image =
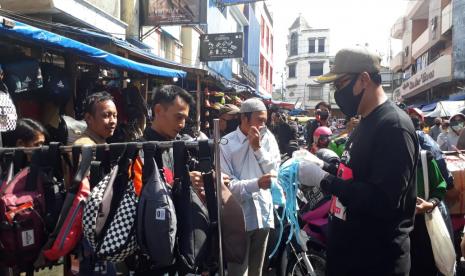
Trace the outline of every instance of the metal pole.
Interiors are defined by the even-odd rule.
[[[220,143],[221,139],[220,132],[219,119],[213,119],[214,127],[214,147],[215,151],[214,156],[216,175],[216,182],[217,202],[218,210],[217,208],[218,216],[218,232],[219,254],[219,275],[224,276],[223,254],[222,245],[222,233],[221,212],[222,200],[221,196],[222,186],[221,167],[220,160]]]
[[[197,100],[196,103],[196,118],[197,124],[196,129],[197,127],[197,132],[200,133],[201,125],[201,121],[200,123],[201,117],[201,88],[200,79],[200,75],[197,75],[197,87],[196,96]]]

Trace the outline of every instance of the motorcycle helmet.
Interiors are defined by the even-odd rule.
[[[330,128],[324,126],[320,126],[314,131],[313,136],[313,140],[317,147],[320,148],[327,148],[329,144],[330,140],[331,135],[332,137],[332,132]]]

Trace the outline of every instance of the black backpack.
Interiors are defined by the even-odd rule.
[[[144,159],[144,163],[142,177],[143,186],[141,192],[137,212],[137,240],[142,254],[148,256],[154,268],[162,268],[173,264],[174,260],[174,248],[176,239],[177,225],[177,219],[176,214],[171,196],[171,190],[167,187],[163,172],[158,167],[156,160],[156,145],[149,143],[143,145]]]
[[[206,264],[209,259],[210,246],[209,237],[211,233],[211,222],[208,209],[191,186],[188,163],[189,156],[184,141],[175,141],[173,145],[174,171],[173,199],[176,211],[178,221],[177,226],[177,251],[176,253],[178,270],[187,273],[197,273],[204,269]]]

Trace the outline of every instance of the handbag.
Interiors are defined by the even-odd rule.
[[[454,247],[444,220],[438,208],[434,208],[431,213],[426,213],[424,217],[426,226],[431,242],[432,250],[437,269],[443,274],[447,276],[454,275],[456,258]],[[427,164],[426,151],[421,151],[421,159],[424,183],[425,196],[426,200],[429,196],[429,181]]]
[[[99,260],[118,262],[122,261],[127,257],[133,254],[137,249],[137,245],[135,233],[135,224],[137,201],[132,181],[129,177],[128,167],[135,158],[137,151],[137,144],[127,144],[124,152],[110,173],[92,190],[84,210],[83,223],[84,233],[92,248],[96,254]]]

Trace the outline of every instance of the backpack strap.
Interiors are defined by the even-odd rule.
[[[79,166],[80,165],[80,161],[81,151],[82,146],[73,146],[72,149],[72,164],[71,166],[72,170],[72,174],[76,174]]]
[[[212,160],[211,156],[211,152],[208,140],[200,140],[199,143],[199,166],[202,173],[204,185],[206,201],[210,220],[212,223],[216,223],[218,218],[217,213],[217,203],[215,189],[214,185],[213,168]],[[218,170],[217,177],[221,177],[221,172]]]
[[[40,163],[42,159],[43,153],[42,147],[38,149],[34,149],[32,153],[32,155],[30,167],[30,171],[27,177],[26,181],[25,190],[28,191],[32,191],[36,189],[37,187],[38,175],[39,177]]]
[[[27,162],[27,156],[24,151],[20,150],[14,150],[14,154],[13,160],[14,158],[14,173],[15,173],[22,169],[26,166]]]
[[[63,172],[62,165],[61,160],[62,162],[62,156],[60,151],[60,147],[61,143],[57,142],[51,142],[48,147],[47,155],[47,160],[48,164],[47,165],[51,168],[53,175],[57,177],[58,179],[62,179],[63,177]]]
[[[73,179],[71,187],[68,189],[72,192],[75,192],[79,187],[80,184],[84,178],[88,175],[91,165],[93,157],[93,152],[92,147],[87,146],[83,146],[85,147],[82,147],[82,155],[81,160],[78,167],[77,167],[75,175]]]
[[[186,149],[185,142],[180,140],[176,140],[178,141],[173,141],[173,153],[174,173],[174,178],[173,191],[189,191],[190,181],[185,181],[186,173],[187,169],[186,165]]]
[[[144,184],[148,181],[147,177],[148,178],[155,168],[155,163],[151,160],[155,157],[156,148],[155,144],[151,143],[145,143],[143,144],[144,164],[142,168],[142,183]]]

